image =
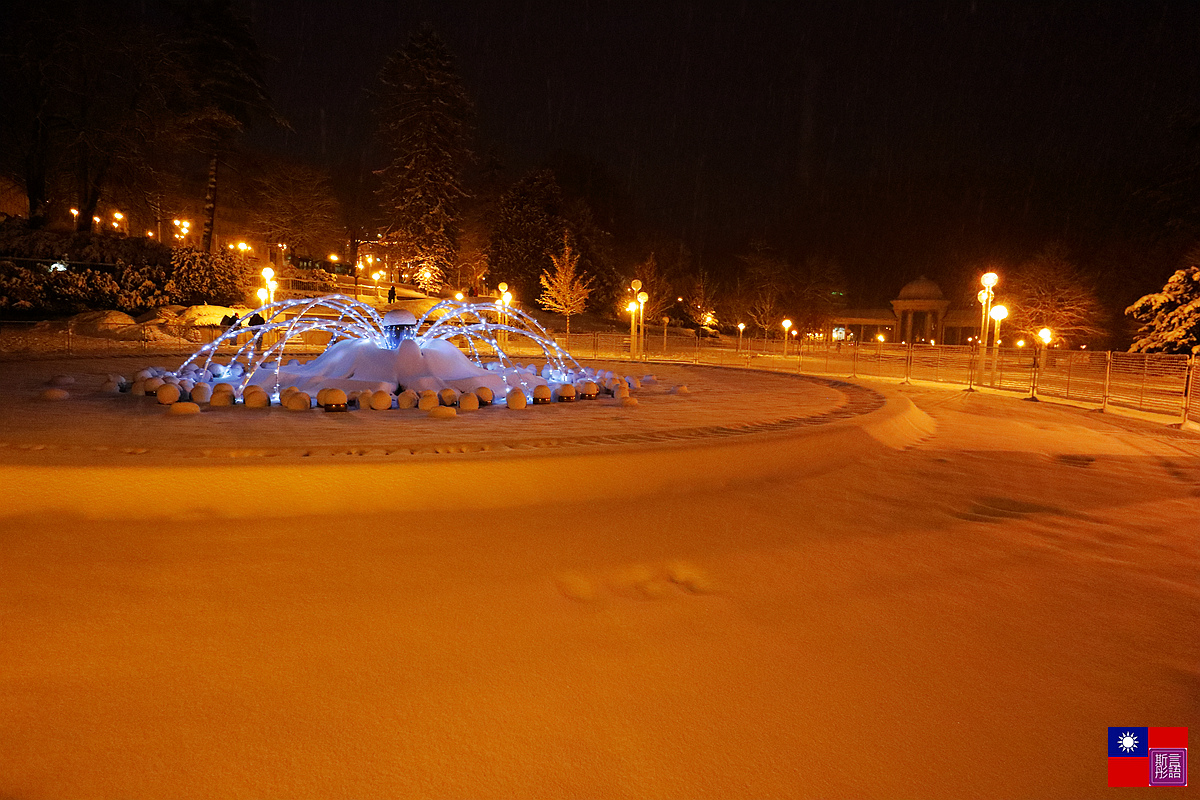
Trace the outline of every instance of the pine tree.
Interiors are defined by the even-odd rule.
[[[252,32],[249,19],[235,11],[233,0],[193,0],[172,6],[181,15],[182,47],[195,80],[196,107],[191,111],[209,164],[200,248],[211,252],[218,200],[219,168],[222,158],[233,146],[234,142],[256,116],[264,116],[278,120],[270,102],[261,67],[261,56]]]
[[[546,310],[564,315],[566,319],[566,334],[570,336],[570,319],[572,315],[582,313],[586,307],[586,302],[592,290],[593,280],[582,274],[576,274],[580,255],[572,249],[569,232],[563,234],[563,249],[561,255],[549,254],[555,268],[552,274],[549,270],[543,271],[539,279],[544,290],[538,301]]]
[[[1186,354],[1200,354],[1200,267],[1193,265],[1176,271],[1160,292],[1144,296],[1127,308],[1125,313],[1140,324],[1139,337],[1130,348],[1130,352],[1156,352]]]
[[[456,256],[460,206],[465,196],[462,173],[471,157],[469,146],[473,106],[456,71],[448,46],[427,26],[418,30],[401,50],[390,58],[380,74],[380,136],[392,160],[380,173],[381,184],[379,194],[392,239],[411,248],[415,268],[426,291],[439,287]]]
[[[553,252],[566,229],[562,216],[563,204],[560,190],[551,171],[542,170],[523,177],[505,192],[499,200],[486,251],[493,282],[503,281],[512,285],[518,298],[529,298],[537,294],[541,264],[548,253]]]

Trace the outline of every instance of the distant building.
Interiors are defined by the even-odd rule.
[[[891,308],[861,309],[845,309],[836,314],[833,321],[832,338],[836,341],[875,341],[881,336],[888,342],[954,344],[968,344],[968,339],[977,334],[980,322],[976,309],[953,309],[936,282],[922,276],[903,287],[895,300],[891,301]]]

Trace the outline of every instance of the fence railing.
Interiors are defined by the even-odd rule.
[[[761,369],[825,375],[939,382],[970,387],[981,386],[1020,394],[1052,397],[1105,407],[1116,406],[1200,421],[1200,391],[1193,388],[1200,377],[1200,359],[1184,355],[1059,350],[1052,348],[1002,348],[981,353],[972,346],[881,344],[791,347],[785,357],[780,340],[715,341],[707,338],[649,335],[641,359],[732,366],[749,366]],[[557,337],[558,343],[578,358],[631,358],[630,336],[613,333],[583,333]],[[539,353],[517,350],[514,355],[535,356]]]
[[[979,386],[1020,394],[1052,397],[1104,407],[1115,406],[1200,421],[1200,391],[1194,387],[1200,376],[1200,359],[1184,355],[1007,348],[982,353],[970,346],[871,343],[859,345],[790,347],[785,357],[781,340],[746,339],[742,341],[691,336],[649,334],[637,359],[631,355],[630,335],[616,332],[587,332],[556,336],[557,343],[577,358],[668,362],[747,367],[772,371],[908,381],[919,380],[972,387]],[[115,355],[145,353],[185,356],[223,333],[220,326],[122,325],[65,326],[61,323],[4,322],[0,322],[0,358],[24,358],[63,355]],[[301,355],[319,352],[329,343],[329,332],[313,331],[287,342],[285,353]],[[514,339],[506,350],[516,359],[540,359],[542,351]],[[248,332],[239,338],[239,346],[249,339]],[[221,349],[232,354],[234,346]]]

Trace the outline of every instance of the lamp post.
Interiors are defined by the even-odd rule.
[[[638,305],[636,301],[631,301],[627,304],[626,309],[630,314],[630,323],[631,327],[630,342],[630,350],[631,358],[637,358],[637,331],[636,329]]]
[[[663,326],[663,353],[665,358],[667,351],[667,327],[670,320],[669,316],[664,315],[660,318]]]
[[[639,292],[637,298],[639,309],[639,352],[644,358],[646,347],[645,311],[645,305],[649,298],[647,292]]]
[[[375,297],[378,301],[379,297],[379,281],[383,273],[376,271],[371,274],[375,284]]]
[[[635,303],[638,301],[638,295],[644,285],[641,280],[636,278],[631,281],[630,286],[632,294],[632,298]],[[640,320],[635,329],[636,336],[638,341],[638,352],[640,355],[643,335],[643,327]]]
[[[790,319],[784,319],[782,322],[782,326],[784,330],[783,349],[783,355],[786,359],[788,347],[788,333],[793,324]]]
[[[261,288],[257,290],[256,295],[260,302],[260,305],[264,305],[268,303],[269,291],[267,288]]]
[[[997,274],[993,272],[988,272],[981,277],[980,282],[984,288],[979,292],[977,296],[982,306],[982,310],[980,334],[980,347],[988,347],[988,320],[994,295],[994,288],[999,279]]]
[[[273,302],[273,289],[272,284],[274,283],[273,279],[275,274],[273,269],[270,267],[265,267],[261,272],[264,282],[265,289],[270,302]]]
[[[1031,382],[1031,392],[1029,400],[1037,401],[1037,391],[1041,368],[1043,351],[1047,349],[1053,337],[1052,331],[1048,328],[1042,328],[1037,334],[1034,340],[1034,355],[1033,368]]]
[[[995,346],[995,353],[992,363],[991,382],[993,389],[996,384],[996,378],[997,366],[1000,359],[1000,333],[1001,323],[1008,315],[1008,311],[1006,307],[1002,305],[996,305],[990,309],[989,315],[995,322],[995,332],[994,336]]]
[[[742,348],[742,340],[743,334],[745,327],[745,323],[739,322],[737,326],[738,330],[738,339],[737,352],[740,352]]]

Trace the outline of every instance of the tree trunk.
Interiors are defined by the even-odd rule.
[[[359,296],[359,280],[358,257],[358,251],[360,243],[359,234],[355,233],[349,238],[349,255],[348,266],[351,270],[354,278],[355,292],[355,299],[357,300]]]
[[[218,155],[214,152],[210,158],[209,173],[205,201],[202,239],[200,248],[202,252],[212,253],[217,195],[218,167]]]
[[[28,201],[28,214],[30,229],[41,229],[48,221],[47,173],[48,147],[48,128],[38,119],[35,124],[34,143],[26,160],[24,173],[25,185]]]

